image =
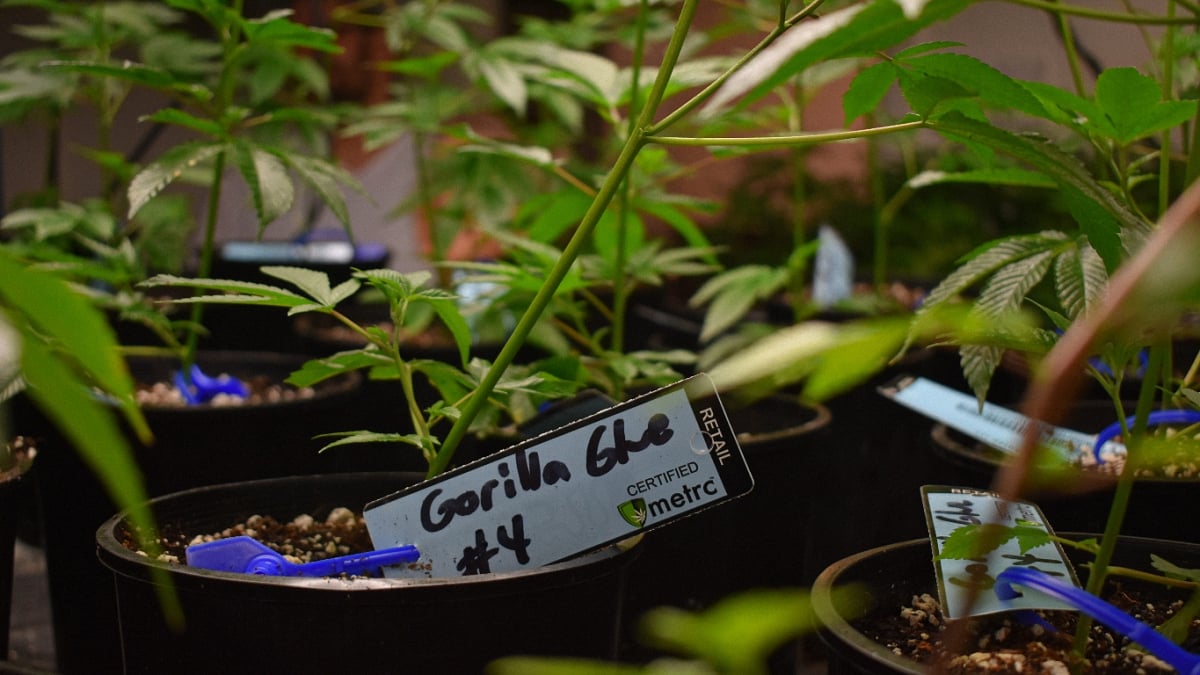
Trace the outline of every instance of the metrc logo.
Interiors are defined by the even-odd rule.
[[[647,511],[645,500],[640,498],[635,498],[619,505],[618,510],[623,519],[632,526],[636,528],[642,527],[646,521]]]

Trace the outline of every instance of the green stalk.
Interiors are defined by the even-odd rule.
[[[1048,11],[1056,14],[1074,16],[1101,21],[1123,24],[1150,25],[1194,25],[1194,19],[1169,16],[1147,15],[1139,15],[1120,12],[1112,12],[1062,4],[1052,0],[1006,0],[1014,4]]]
[[[822,5],[825,0],[815,0],[804,7],[794,16],[781,22],[757,44],[736,61],[732,66],[699,92],[657,123],[647,129],[647,135],[652,136],[670,127],[716,93],[726,81],[791,27],[803,19],[811,15]]]
[[[1161,345],[1154,345],[1150,350],[1146,376],[1142,381],[1136,408],[1134,428],[1125,436],[1127,453],[1124,469],[1119,477],[1100,546],[1090,568],[1085,591],[1099,597],[1106,578],[1127,509],[1135,480],[1134,459],[1138,445],[1147,427],[1147,422],[1156,391],[1157,374],[1161,372],[1166,348]],[[1074,646],[1077,653],[1082,655],[1092,623],[1089,617],[1081,615],[1076,630]]]
[[[771,136],[731,137],[689,137],[667,136],[647,136],[646,143],[673,146],[714,147],[748,147],[766,149],[809,146],[842,141],[858,140],[905,131],[919,129],[927,126],[925,121],[912,121],[856,130],[787,134]]]
[[[1057,23],[1062,39],[1076,92],[1079,96],[1086,96],[1086,93],[1080,60],[1073,32],[1066,13],[1050,10]]]
[[[447,468],[459,443],[482,408],[506,369],[512,362],[578,256],[644,145],[650,124],[661,102],[683,45],[684,39],[693,20],[699,0],[685,0],[655,81],[633,131],[626,140],[611,170],[600,187],[595,198],[552,269],[502,349],[474,392],[467,401],[430,465],[427,475],[431,477],[439,475]]]
[[[881,293],[886,283],[888,262],[887,255],[890,218],[886,209],[887,203],[878,146],[876,142],[868,141],[866,158],[873,220],[873,251],[872,282],[876,293]],[[907,181],[901,190],[908,188]]]
[[[618,205],[618,235],[613,284],[613,310],[611,348],[616,353],[624,353],[626,317],[631,290],[625,269],[628,258],[628,223],[634,197],[633,183],[626,174],[623,181],[623,188]],[[635,41],[632,62],[632,84],[627,135],[632,136],[636,129],[635,125],[640,116],[640,89],[638,85],[645,52],[645,35],[648,5],[646,0],[642,0],[639,6],[635,29]],[[619,400],[624,397],[624,388],[620,380],[616,380],[615,396]]]
[[[209,192],[203,241],[198,262],[197,277],[205,279],[210,278],[211,272],[219,205],[222,190],[221,179],[224,172],[226,153],[222,151],[215,156],[212,177],[212,186]],[[182,362],[185,372],[194,363],[198,347],[199,331],[195,328],[203,323],[204,303],[196,302],[191,305],[189,320],[191,325],[185,342]]]
[[[803,148],[793,147],[788,149],[788,156],[792,171],[792,232],[793,250],[799,250],[804,246],[808,235],[805,208],[808,202],[807,185],[807,174],[804,164],[806,154]],[[795,264],[789,266],[789,294],[793,322],[798,322],[804,314],[806,304],[805,291],[806,286],[804,272],[808,266],[796,259]],[[793,86],[789,109],[789,130],[799,134],[803,129],[804,92],[800,81],[800,76],[796,76]]]
[[[1158,214],[1162,213],[1168,208],[1170,201],[1170,159],[1172,143],[1170,128],[1162,132],[1160,139],[1159,172],[1158,190],[1159,205]],[[1164,48],[1162,58],[1162,95],[1164,100],[1174,100],[1174,89],[1173,85],[1176,27],[1172,25],[1165,28],[1163,40]],[[1167,12],[1169,17],[1174,17],[1176,13],[1176,2],[1168,2]]]

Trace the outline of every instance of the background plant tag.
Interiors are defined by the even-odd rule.
[[[880,393],[915,411],[972,437],[998,450],[1011,454],[1019,450],[1024,432],[1034,420],[1015,411],[985,402],[981,410],[974,396],[920,377],[903,376],[879,388]],[[1083,453],[1090,453],[1095,440],[1095,435],[1037,422],[1042,428],[1042,444],[1058,453],[1066,460]],[[1108,443],[1109,450],[1124,451],[1112,443]]]
[[[813,301],[818,307],[825,308],[852,297],[855,271],[855,263],[850,249],[834,229],[827,225],[821,225],[818,232],[819,245],[815,259],[812,293]]]
[[[1010,527],[1021,525],[1036,527],[1052,532],[1040,510],[1034,503],[1002,500],[995,493],[969,488],[942,486],[923,486],[921,490],[933,552],[939,597],[944,617],[954,619],[1017,609],[1074,609],[1070,605],[1045,595],[1032,593],[1007,601],[1001,601],[994,592],[994,582],[997,575],[1009,567],[1031,567],[1078,587],[1079,583],[1074,571],[1060,546],[1053,542],[1040,545],[1023,552],[1017,538],[1010,538],[984,558],[966,560],[940,559],[944,543],[953,532],[967,525],[996,524]]]
[[[418,562],[406,567],[385,568],[386,575],[447,577],[534,568],[613,543],[747,493],[754,483],[711,379],[703,373],[597,413],[366,505],[365,521],[376,549],[412,543],[422,554]],[[729,542],[713,542],[715,550]],[[704,564],[700,561],[680,561],[684,564]]]

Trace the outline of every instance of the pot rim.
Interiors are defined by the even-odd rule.
[[[917,538],[876,547],[853,554],[830,564],[817,576],[810,589],[811,604],[821,630],[835,634],[839,639],[847,643],[861,655],[875,664],[898,671],[915,675],[926,672],[924,668],[915,662],[903,659],[851,626],[836,608],[833,599],[833,592],[839,576],[848,568],[866,559],[892,550],[919,546],[930,547],[928,538]]]
[[[952,457],[953,461],[964,463],[973,470],[984,472],[1000,469],[1011,456],[993,448],[980,441],[976,441],[973,445],[964,444],[954,437],[954,434],[968,435],[951,428],[944,423],[936,422],[931,426],[930,437],[936,450]],[[1080,484],[1086,489],[1099,489],[1110,488],[1116,484],[1118,476],[1098,473],[1092,477],[1081,471]],[[1154,476],[1135,478],[1136,482],[1146,484],[1177,485],[1200,484],[1200,480],[1193,478],[1172,478]]]
[[[342,593],[377,590],[428,589],[519,584],[532,577],[563,577],[565,586],[608,574],[630,563],[640,551],[641,534],[636,534],[621,543],[580,554],[566,560],[530,569],[456,577],[406,578],[364,578],[296,577],[241,574],[188,567],[185,563],[172,563],[149,558],[126,547],[119,536],[125,526],[126,510],[106,520],[96,531],[97,553],[101,562],[115,574],[138,580],[148,580],[157,573],[165,572],[178,584],[203,587],[220,585],[259,588],[265,591],[273,588]],[[394,476],[422,476],[412,472],[364,472],[326,475],[312,475],[262,479],[194,488],[155,497],[147,502],[151,507],[169,500],[198,497],[207,492],[231,491],[237,489],[253,490],[289,482],[330,480],[348,481],[368,477]]]
[[[869,661],[873,664],[897,672],[918,675],[928,672],[923,665],[893,653],[855,628],[843,617],[833,601],[832,594],[840,575],[848,569],[871,557],[905,549],[920,548],[928,552],[931,562],[933,557],[932,547],[927,536],[888,544],[861,551],[841,559],[827,566],[817,577],[810,589],[811,603],[822,633],[835,635],[836,639],[849,645],[860,661]],[[1119,535],[1118,549],[1141,547],[1179,547],[1200,552],[1200,544],[1162,538]],[[1061,537],[1079,540],[1101,536],[1095,533],[1073,532],[1069,531],[1056,533]]]
[[[754,432],[741,432],[736,434],[737,441],[742,446],[773,443],[777,441],[798,438],[804,436],[828,426],[832,419],[832,411],[822,403],[806,403],[796,401],[790,397],[780,394],[776,394],[768,397],[769,400],[777,400],[795,403],[799,407],[814,411],[816,415],[811,419],[798,425],[774,431],[758,433]]]
[[[313,397],[263,402],[252,405],[215,406],[209,403],[194,405],[141,405],[143,411],[157,415],[189,415],[215,410],[235,412],[249,410],[275,409],[310,405],[358,390],[366,379],[360,371],[349,371],[329,378],[312,386]],[[288,373],[317,357],[280,351],[201,350],[195,359],[199,363],[244,363],[247,367],[242,371],[253,371],[261,364],[267,364],[267,368],[287,367]],[[134,363],[162,360],[172,360],[173,357],[161,355],[134,355],[126,358],[132,371]]]

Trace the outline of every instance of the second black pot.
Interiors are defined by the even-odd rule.
[[[267,477],[379,468],[391,462],[378,447],[363,451],[317,453],[322,442],[313,435],[343,429],[358,394],[360,377],[332,380],[312,397],[285,402],[239,407],[152,408],[144,411],[156,439],[152,447],[141,446],[129,435],[136,461],[151,496],[209,484]],[[24,401],[25,410],[14,412],[14,424],[21,433],[37,438],[40,453],[33,474],[49,583],[57,668],[66,675],[117,672],[120,662],[114,600],[108,573],[95,558],[95,528],[118,510],[93,473],[66,440]],[[303,360],[280,354],[248,352],[201,353],[200,364],[209,374],[229,372],[240,377],[263,376],[283,378]],[[168,378],[172,363],[162,359],[132,362],[131,369],[139,381],[150,382]]]
[[[534,570],[445,579],[309,579],[231,574],[150,561],[121,544],[129,536],[125,521],[116,515],[96,532],[102,562],[111,569],[117,592],[125,673],[260,673],[342,672],[367,673],[478,673],[495,657],[517,654],[573,656],[597,659],[615,659],[626,570],[638,552],[612,548]],[[322,519],[335,506],[359,509],[365,503],[420,480],[420,474],[375,473],[296,477],[199,488],[154,499],[151,504],[160,523],[192,532],[218,531],[256,513],[288,518],[303,512]],[[150,568],[164,568],[177,588],[187,626],[177,633],[165,626]]]
[[[832,417],[826,407],[801,405],[791,398],[780,394],[741,409],[727,404],[727,412],[756,484],[749,494],[646,533],[642,553],[633,568],[626,610],[627,624],[631,631],[626,640],[626,656],[631,660],[646,660],[659,654],[641,647],[633,630],[640,616],[653,607],[668,605],[698,611],[709,607],[726,596],[751,589],[800,587],[807,584],[804,562],[811,482],[819,479],[819,454]],[[788,655],[780,660],[790,664],[795,657]]]

